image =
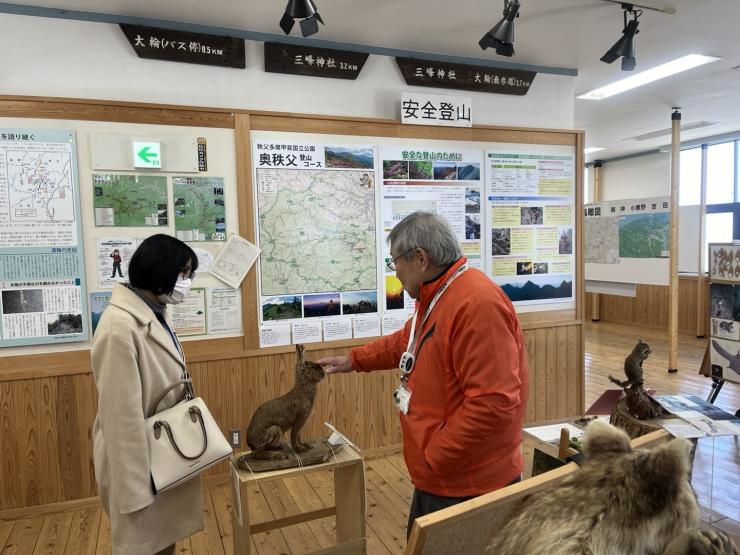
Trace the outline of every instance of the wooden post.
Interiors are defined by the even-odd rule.
[[[679,182],[680,160],[680,129],[681,117],[680,108],[674,108],[671,117],[672,125],[671,172],[671,197],[670,220],[670,252],[669,265],[670,269],[669,284],[669,356],[668,373],[676,373],[678,369],[678,254]]]
[[[601,188],[602,170],[603,162],[600,160],[596,160],[593,165],[594,173],[594,178],[593,201],[597,202],[601,201]],[[594,323],[600,321],[600,293],[592,293],[592,311],[591,318]]]
[[[706,223],[706,207],[707,185],[706,181],[707,169],[707,147],[705,145],[701,147],[701,173],[700,192],[701,198],[700,203],[699,226],[699,238],[697,284],[697,290],[696,337],[703,338],[706,333],[707,313],[706,304],[707,300],[704,264]]]

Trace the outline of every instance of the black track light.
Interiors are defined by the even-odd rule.
[[[480,47],[484,50],[490,47],[495,48],[497,54],[504,56],[511,57],[514,53],[513,43],[514,41],[514,20],[519,14],[520,4],[519,0],[505,0],[504,4],[503,17],[493,28],[480,39],[479,43]]]
[[[638,19],[642,14],[642,10],[635,10],[633,5],[622,3],[624,24],[621,38],[600,58],[603,62],[611,64],[618,58],[622,57],[621,69],[624,71],[633,71],[636,66],[634,38],[639,32],[638,28],[639,24]],[[628,22],[628,14],[632,15],[633,19]]]
[[[312,0],[288,0],[285,12],[280,21],[279,25],[286,35],[290,33],[294,25],[296,19],[300,19],[301,34],[305,37],[315,34],[318,30],[318,23],[324,24],[315,4]]]

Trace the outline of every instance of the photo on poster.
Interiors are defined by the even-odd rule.
[[[729,285],[712,283],[710,290],[710,317],[728,320],[734,319],[734,300],[735,296],[733,286]]]
[[[572,297],[572,276],[534,276],[530,279],[525,281],[518,280],[514,281],[503,282],[499,279],[496,280],[512,302],[527,301],[535,301],[555,299],[568,299]]]
[[[736,280],[740,280],[740,246],[724,245],[721,246],[715,245],[710,246],[710,259],[709,263],[710,269],[710,279]]]
[[[526,261],[522,262],[516,262],[516,275],[529,275],[533,274],[533,263],[530,261]]]
[[[586,218],[584,221],[584,239],[585,263],[608,264],[620,264],[619,251],[619,218],[616,216],[602,217]]]
[[[492,234],[492,255],[494,256],[511,255],[511,228],[494,228],[491,230]]]
[[[536,274],[547,274],[548,272],[548,268],[549,266],[547,262],[542,262],[540,263],[534,263],[533,273]]]
[[[619,255],[623,258],[667,258],[669,254],[670,218],[670,212],[658,212],[660,213],[632,214],[619,217]]]
[[[434,162],[433,167],[434,180],[457,180],[457,164],[454,162]]]
[[[366,291],[359,291],[345,292],[341,294],[342,304],[342,314],[351,314],[374,313],[378,312],[377,294],[377,290],[368,290]]]
[[[311,317],[336,316],[341,314],[341,300],[339,291],[331,293],[325,293],[304,295],[303,301],[304,305],[304,317],[308,318]]]
[[[409,162],[409,178],[413,180],[433,180],[434,178],[432,161],[423,160],[413,160]]]
[[[481,213],[480,188],[465,188],[465,213]]]
[[[409,178],[409,164],[407,161],[399,160],[383,160],[383,180],[404,180]]]
[[[711,318],[711,336],[721,338],[740,341],[740,322],[731,320],[725,320],[717,318]]]
[[[559,227],[558,230],[559,235],[558,246],[558,254],[562,255],[567,254],[573,254],[573,227]]]
[[[17,289],[15,290],[2,291],[2,314],[6,315],[10,314],[31,313],[44,312],[43,289]]]
[[[740,286],[734,286],[734,300],[733,319],[736,321],[740,321]]]
[[[736,382],[740,379],[740,342],[732,341],[724,339],[710,338],[710,356],[712,367],[712,375]]]
[[[89,294],[90,302],[89,308],[91,316],[92,331],[93,335],[95,331],[104,311],[108,306],[112,292],[110,291],[105,291],[103,292],[93,292]]]
[[[48,334],[53,335],[81,334],[83,330],[82,317],[82,313],[46,313]]]
[[[349,147],[327,146],[325,149],[325,168],[331,168],[354,169],[370,169],[374,168],[374,153],[372,148],[362,147]]]
[[[479,240],[481,237],[481,233],[480,214],[465,214],[465,240]]]
[[[392,310],[403,309],[405,308],[404,299],[404,291],[400,280],[394,276],[386,276],[386,310]]]
[[[480,164],[476,163],[458,163],[457,166],[457,179],[463,181],[480,181]]]
[[[302,300],[301,296],[295,295],[285,295],[266,298],[263,298],[262,305],[262,317],[263,321],[275,320],[296,319],[302,318]]]
[[[520,225],[543,225],[543,216],[544,208],[541,206],[522,206],[520,209]]]

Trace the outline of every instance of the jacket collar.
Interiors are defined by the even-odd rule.
[[[438,289],[445,283],[448,278],[458,270],[461,266],[467,262],[467,258],[465,256],[461,256],[458,260],[453,263],[449,268],[434,280],[420,284],[420,294],[417,302],[420,315],[423,315]]]
[[[148,334],[150,339],[157,343],[169,353],[181,366],[185,367],[184,356],[180,354],[168,333],[157,319],[151,308],[133,291],[124,285],[120,284],[116,284],[113,290],[109,303],[129,313],[143,326],[148,327]],[[165,311],[165,320],[172,329],[172,325],[168,311]]]

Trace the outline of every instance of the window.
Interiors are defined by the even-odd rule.
[[[731,243],[733,240],[733,224],[734,212],[720,212],[718,213],[707,213],[705,223],[705,243],[703,247],[703,270],[706,271],[708,264],[707,258],[708,256],[708,244],[713,243]]]
[[[735,199],[735,146],[734,142],[727,142],[718,144],[710,145],[707,150],[707,204],[718,204],[733,203]]]
[[[702,147],[696,147],[680,151],[680,165],[679,176],[680,180],[679,195],[679,206],[696,205],[701,204],[701,180],[702,158]]]

